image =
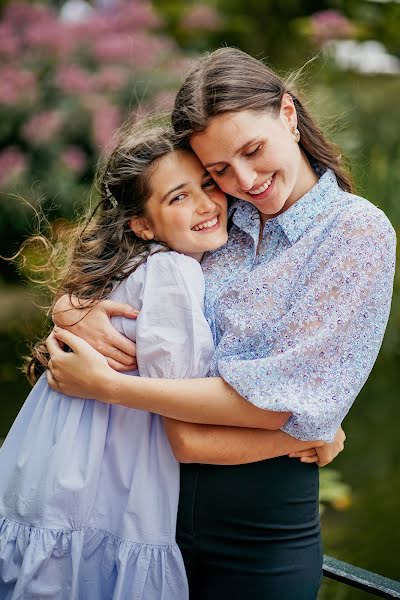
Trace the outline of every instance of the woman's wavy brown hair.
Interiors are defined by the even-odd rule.
[[[226,112],[238,112],[243,110],[268,111],[275,115],[279,113],[283,95],[287,92],[292,98],[296,109],[300,134],[300,146],[308,158],[330,168],[335,173],[339,186],[346,191],[353,191],[353,184],[350,174],[343,165],[342,155],[338,147],[326,138],[300,100],[291,83],[283,81],[268,67],[262,62],[235,48],[225,47],[208,54],[198,60],[178,92],[172,115],[173,128],[180,138],[183,146],[188,146],[191,135],[204,131],[213,117]]]
[[[170,128],[155,126],[147,121],[138,126],[125,125],[119,132],[119,143],[101,165],[95,180],[95,192],[97,203],[94,209],[90,209],[77,225],[66,230],[54,240],[42,234],[35,235],[26,240],[16,256],[26,263],[27,249],[31,246],[37,250],[39,244],[45,251],[45,261],[35,265],[28,265],[31,273],[39,276],[39,280],[32,277],[34,282],[44,284],[52,299],[52,304],[47,309],[47,316],[51,315],[56,299],[63,294],[68,294],[75,307],[72,296],[77,297],[78,307],[88,308],[109,295],[115,283],[124,279],[144,261],[152,250],[152,241],[145,241],[136,236],[128,224],[132,217],[141,217],[145,215],[147,202],[151,194],[151,176],[158,160],[176,149],[174,133]],[[44,338],[32,348],[32,356],[27,357],[24,370],[32,385],[46,369],[49,357]]]

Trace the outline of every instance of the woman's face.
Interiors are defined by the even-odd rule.
[[[191,147],[222,190],[226,193],[251,203],[267,218],[285,210],[313,186],[317,179],[294,137],[293,132],[297,125],[297,116],[291,97],[286,93],[282,100],[281,109],[277,117],[270,112],[246,111],[224,113],[212,118],[206,130],[191,137]]]
[[[185,151],[175,151],[161,158],[156,164],[150,179],[151,195],[146,204],[146,217],[141,219],[131,219],[131,228],[141,237],[165,242],[171,249],[193,257],[199,260],[204,252],[217,249],[227,242],[227,203],[226,196],[215,183],[210,175],[204,168],[194,153]]]

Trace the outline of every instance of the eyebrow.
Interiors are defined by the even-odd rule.
[[[234,152],[234,156],[235,156],[241,152],[246,146],[250,145],[255,142],[256,142],[258,138],[254,138],[252,139],[247,141],[236,150]],[[222,160],[212,163],[208,163],[204,165],[206,169],[216,165],[220,163],[227,162]]]
[[[165,194],[162,198],[161,201],[161,203],[165,201],[168,196],[172,193],[188,185],[190,183],[186,182],[183,182],[185,183],[181,183],[176,186],[172,188],[167,192]],[[208,173],[208,171],[204,171],[204,172],[202,175],[202,179],[203,179],[211,174]]]
[[[185,183],[181,183],[171,189],[162,197],[161,202],[164,202],[167,197],[172,193],[178,190],[187,185],[188,185],[187,182]]]

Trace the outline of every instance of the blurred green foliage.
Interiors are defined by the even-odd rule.
[[[201,3],[184,0],[153,0],[159,21],[150,27],[152,40],[164,50],[150,66],[146,64],[144,51],[136,64],[128,55],[127,79],[121,79],[121,86],[100,92],[108,107],[118,107],[120,118],[140,104],[147,110],[170,106],[179,79],[184,76],[188,60],[202,51],[225,45],[233,45],[264,59],[283,75],[304,68],[298,79],[298,85],[322,127],[350,159],[357,192],[384,210],[399,233],[400,227],[400,145],[399,141],[400,105],[400,74],[365,74],[356,69],[343,69],[337,62],[329,42],[350,37],[358,42],[377,40],[395,57],[400,57],[400,3],[395,1],[351,0],[308,1],[304,0],[209,0]],[[338,557],[394,578],[400,578],[396,547],[399,541],[397,529],[400,464],[397,447],[399,407],[398,403],[400,336],[400,280],[397,272],[391,317],[380,356],[371,376],[344,425],[348,438],[345,452],[335,461],[335,467],[321,472],[321,501],[327,505],[323,515],[326,550]],[[60,217],[72,219],[76,209],[87,201],[92,177],[100,148],[96,141],[96,126],[93,116],[97,104],[83,93],[60,91],[54,83],[57,70],[66,58],[47,53],[45,59],[33,62],[29,53],[17,66],[33,71],[39,84],[40,94],[28,102],[0,105],[0,150],[15,146],[30,162],[0,193],[0,254],[12,254],[32,225],[32,213],[12,193],[34,202],[40,197],[51,222]],[[27,312],[27,297],[21,299],[15,272],[7,271],[2,263],[3,287],[0,280],[0,291],[8,301],[0,325],[0,383],[5,394],[0,435],[4,435],[27,391],[27,387],[16,373],[17,356],[24,352],[22,335],[34,337],[42,322],[36,313]],[[63,112],[63,127],[45,143],[36,144],[23,134],[25,124],[34,114],[55,110]],[[92,56],[90,44],[83,52],[82,47],[73,62],[84,68],[92,78],[105,66]],[[329,583],[324,585],[320,600],[364,598],[361,593]],[[85,166],[80,170],[78,161],[60,159],[71,145],[85,156]],[[14,280],[14,287],[4,285],[5,276]],[[332,507],[349,509],[344,513],[333,512]],[[0,10],[10,3],[0,0]],[[46,2],[51,7],[62,3]],[[119,68],[122,62],[110,63]]]

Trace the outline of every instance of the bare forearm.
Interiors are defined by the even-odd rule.
[[[170,444],[177,459],[184,464],[192,462],[221,465],[236,465],[250,463],[286,455],[290,453],[317,446],[322,443],[298,440],[281,431],[270,431],[252,428],[245,428],[187,423],[165,418],[164,422]]]
[[[186,380],[128,377],[111,371],[108,375],[106,384],[102,386],[95,398],[108,402],[120,404],[125,406],[150,411],[174,419],[191,423],[222,425],[267,429],[280,429],[291,414],[268,411],[256,407],[242,397],[221,378],[184,379]]]

